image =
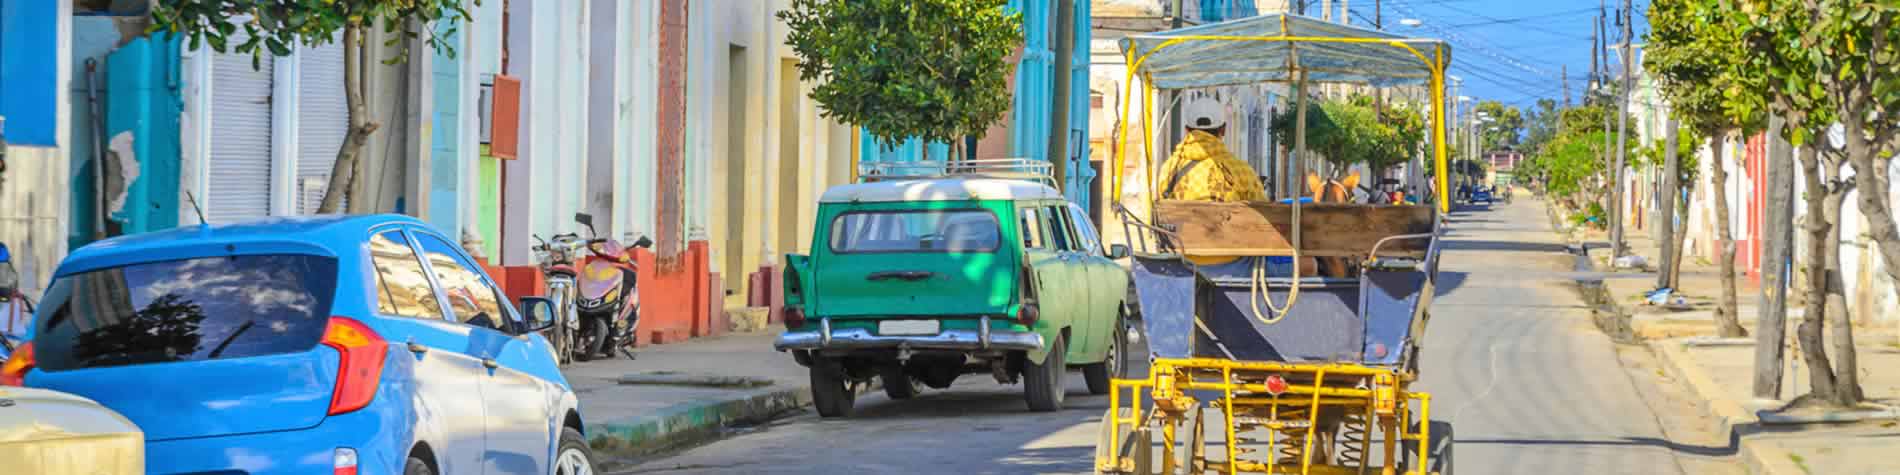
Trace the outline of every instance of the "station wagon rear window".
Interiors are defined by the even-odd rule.
[[[849,212],[833,218],[830,236],[830,249],[836,253],[993,252],[999,248],[1001,237],[999,222],[991,211],[973,210],[913,210]]]
[[[316,346],[324,333],[337,283],[337,262],[333,258],[305,255],[239,255],[136,264],[81,273],[57,279],[39,309],[42,319],[33,338],[39,368],[55,370],[248,357],[306,351]]]

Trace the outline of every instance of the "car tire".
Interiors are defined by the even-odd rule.
[[[1043,363],[1024,362],[1023,376],[1025,397],[1029,409],[1033,412],[1053,412],[1061,409],[1065,395],[1064,377],[1067,371],[1065,360],[1066,344],[1066,337],[1059,334],[1050,347]]]
[[[1425,467],[1425,473],[1441,475],[1451,475],[1453,471],[1453,450],[1455,443],[1453,426],[1449,421],[1435,420],[1429,422],[1431,430],[1429,436],[1431,440],[1428,448],[1429,466]],[[1419,465],[1418,456],[1418,440],[1407,440],[1402,442],[1402,462],[1405,470],[1413,470]],[[1414,433],[1419,430],[1418,422],[1414,422],[1408,431]]]
[[[580,432],[569,426],[562,429],[560,444],[556,457],[555,475],[592,475],[597,472],[590,446]]]
[[[813,364],[809,368],[813,404],[820,416],[824,418],[843,418],[849,416],[854,404],[855,395],[849,386],[848,381],[841,363],[835,359],[821,358],[814,358]]]
[[[904,367],[900,364],[891,364],[879,367],[879,376],[882,381],[882,386],[885,393],[890,399],[897,400],[909,399],[919,394],[916,381],[907,374]]]
[[[1090,393],[1094,395],[1108,394],[1113,389],[1112,380],[1123,376],[1127,335],[1125,319],[1118,317],[1114,326],[1114,333],[1110,340],[1110,344],[1107,355],[1103,362],[1083,366],[1083,373],[1086,385]]]
[[[574,359],[581,362],[590,361],[600,354],[603,344],[607,337],[609,329],[605,319],[581,316],[583,330],[575,337],[576,345]]]
[[[430,467],[427,462],[420,458],[412,456],[407,458],[404,471],[404,475],[435,475],[433,470]]]

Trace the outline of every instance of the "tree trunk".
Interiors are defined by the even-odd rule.
[[[1855,349],[1851,314],[1846,303],[1844,279],[1841,267],[1841,213],[1846,194],[1854,188],[1841,179],[1841,160],[1837,157],[1823,162],[1828,189],[1824,202],[1823,216],[1829,228],[1826,238],[1826,251],[1824,255],[1825,271],[1827,324],[1831,325],[1836,399],[1844,405],[1853,405],[1865,398],[1858,380],[1857,353]]]
[[[1735,273],[1735,251],[1731,228],[1730,209],[1726,193],[1726,185],[1728,178],[1724,154],[1724,133],[1712,134],[1711,143],[1712,155],[1711,168],[1712,192],[1715,208],[1721,284],[1721,294],[1715,313],[1715,319],[1718,335],[1725,338],[1747,337],[1747,331],[1740,326],[1737,312],[1738,300]]]
[[[1876,158],[1873,148],[1863,139],[1849,138],[1847,156],[1856,171],[1854,179],[1859,193],[1859,207],[1869,225],[1868,231],[1881,256],[1889,265],[1881,266],[1895,286],[1895,290],[1900,291],[1900,266],[1891,263],[1900,263],[1900,225],[1896,225],[1894,214],[1891,208],[1888,165],[1891,158]],[[1850,126],[1847,130],[1860,130]]]
[[[1810,370],[1810,390],[1805,400],[1830,404],[1839,404],[1832,367],[1827,356],[1823,333],[1826,323],[1826,278],[1820,277],[1826,270],[1825,260],[1829,227],[1823,217],[1825,205],[1824,182],[1814,146],[1802,147],[1798,155],[1806,190],[1802,195],[1807,210],[1799,228],[1806,232],[1804,272],[1809,276],[1805,280],[1804,316],[1797,329],[1797,338],[1804,361]]]
[[[350,198],[352,186],[360,167],[356,166],[371,134],[379,128],[379,124],[370,120],[365,101],[365,81],[368,45],[363,36],[364,27],[360,25],[345,26],[343,34],[344,70],[344,86],[349,123],[345,138],[339,150],[326,186],[326,190],[317,212],[321,214],[337,213],[346,199]]]

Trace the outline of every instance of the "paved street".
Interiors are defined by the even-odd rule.
[[[1616,347],[1590,325],[1589,313],[1568,284],[1574,260],[1548,228],[1541,206],[1528,198],[1514,205],[1458,212],[1441,271],[1443,290],[1427,333],[1419,389],[1435,394],[1434,418],[1452,421],[1456,427],[1458,471],[1468,474],[1579,473],[1700,473],[1730,471],[1726,463],[1684,458],[1721,449],[1667,442],[1668,417],[1659,419],[1643,395],[1658,393],[1653,384],[1621,368]],[[1105,397],[1086,396],[1079,377],[1072,377],[1067,409],[1053,414],[1033,414],[1025,410],[1019,386],[999,386],[980,376],[963,378],[953,390],[930,392],[914,400],[892,402],[879,394],[862,398],[853,419],[832,421],[806,414],[742,432],[731,438],[615,473],[1089,473],[1097,422],[1107,404]]]

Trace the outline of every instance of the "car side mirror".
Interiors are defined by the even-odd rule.
[[[545,297],[528,296],[519,298],[520,312],[524,317],[527,328],[524,333],[538,332],[551,328],[556,324],[556,320],[552,300]]]
[[[1120,259],[1128,257],[1131,253],[1129,246],[1125,244],[1111,244],[1109,250],[1109,259]]]

